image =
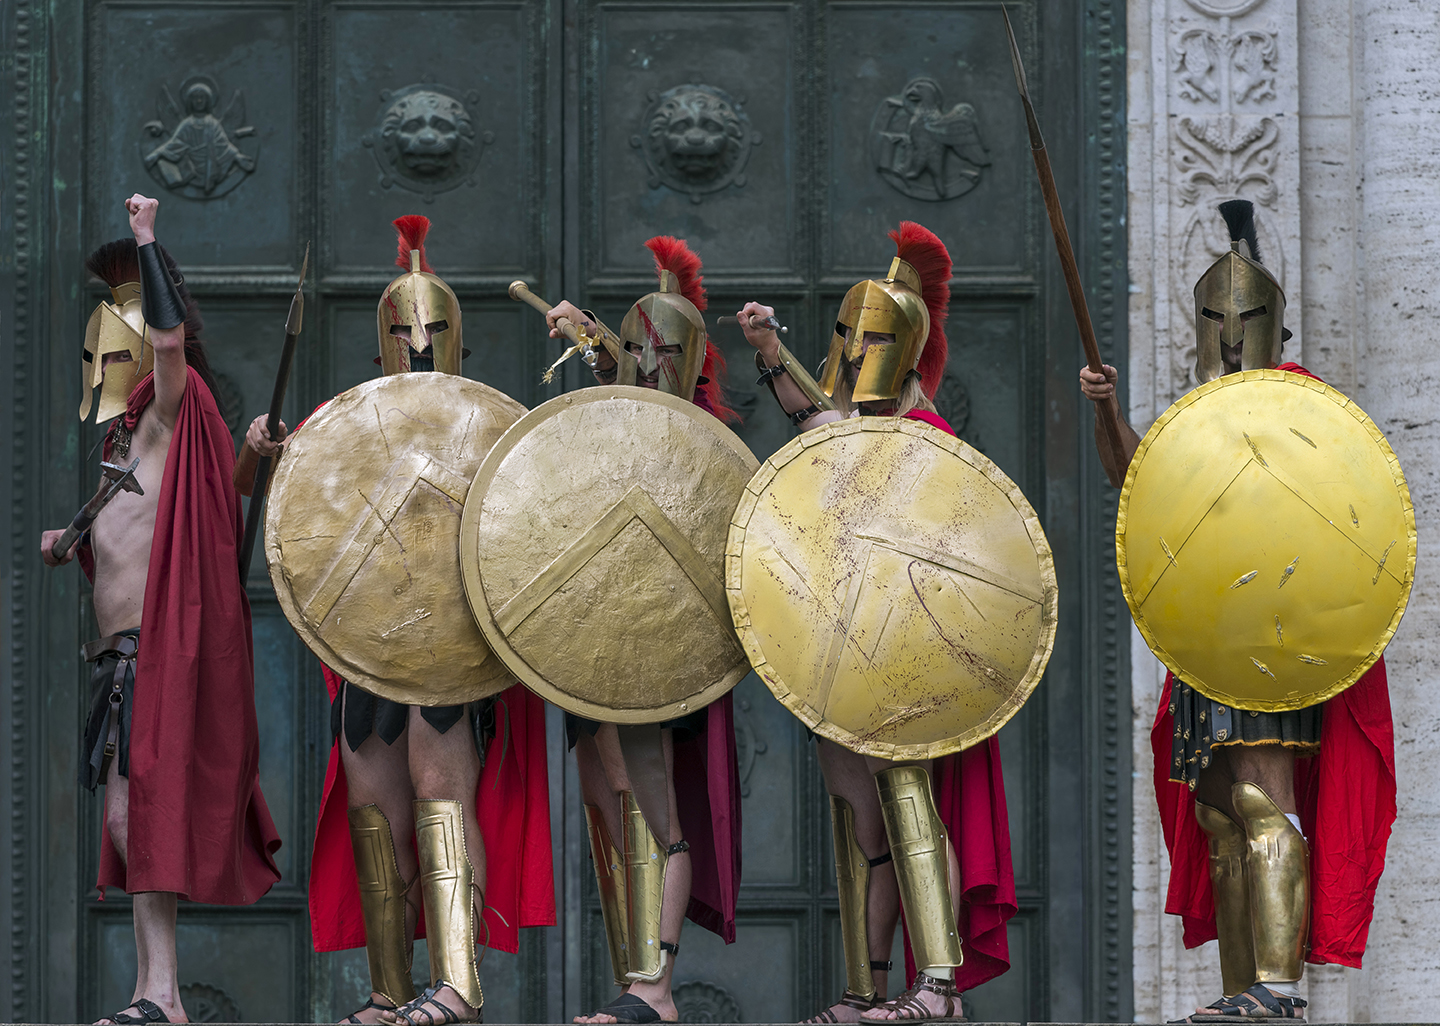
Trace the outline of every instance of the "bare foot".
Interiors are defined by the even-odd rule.
[[[445,1007],[457,1018],[448,1021],[477,1022],[480,1018],[480,1010],[471,1006],[463,1000],[449,984],[428,988],[414,999],[398,1009],[381,1011],[380,1023],[403,1023],[407,1020],[417,1026],[437,1025],[447,1021]]]

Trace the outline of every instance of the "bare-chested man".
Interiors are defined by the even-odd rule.
[[[139,463],[135,476],[145,493],[120,492],[102,511],[89,533],[58,558],[51,551],[64,531],[44,531],[40,551],[47,566],[61,566],[78,555],[93,581],[94,612],[101,638],[82,649],[92,671],[92,710],[82,750],[81,782],[107,786],[99,887],[120,886],[133,896],[138,973],[132,1005],[99,1021],[121,1023],[187,1021],[178,992],[176,941],[177,899],[224,904],[253,904],[280,876],[271,855],[280,845],[258,784],[258,755],[249,610],[238,571],[239,503],[229,483],[233,458],[230,436],[213,398],[211,372],[198,336],[200,315],[170,257],[154,239],[158,201],[137,194],[125,202],[134,238],[106,244],[90,257],[86,267],[110,286],[114,302],[100,304],[87,331],[83,420],[92,409],[91,389],[100,386],[97,421],[115,418],[105,440],[105,460]],[[131,724],[147,734],[131,739]]]

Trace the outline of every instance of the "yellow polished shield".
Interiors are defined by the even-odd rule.
[[[1417,537],[1409,491],[1393,450],[1370,418],[1341,392],[1317,380],[1271,368],[1223,375],[1186,394],[1159,418],[1139,445],[1122,490],[1117,521],[1117,562],[1124,592],[1138,628],[1153,652],[1172,672],[1211,699],[1242,709],[1274,712],[1303,708],[1331,698],[1357,680],[1376,661],[1398,626],[1413,584]]]
[[[1002,471],[970,446],[933,426],[901,418],[860,417],[804,432],[771,457],[751,481],[734,513],[727,552],[726,586],[734,621],[752,665],[774,694],[814,732],[860,753],[891,759],[928,759],[956,752],[990,736],[1012,717],[1033,691],[1048,660],[1055,636],[1058,596],[1051,551],[1032,506]]]
[[[717,419],[689,402],[653,389],[607,385],[569,393],[539,406],[509,429],[478,470],[465,508],[460,547],[467,598],[487,641],[515,675],[533,691],[571,713],[607,722],[633,724],[660,722],[701,709],[727,692],[749,669],[730,624],[722,576],[728,518],[758,463],[743,442]]]
[[[514,684],[501,662],[494,658],[474,622],[464,598],[457,546],[462,512],[474,474],[489,449],[526,410],[519,403],[481,383],[448,373],[402,373],[369,381],[342,394],[313,414],[289,441],[272,479],[266,512],[265,545],[271,577],[282,611],[311,650],[342,677],[377,695],[407,704],[446,705],[478,700]]]

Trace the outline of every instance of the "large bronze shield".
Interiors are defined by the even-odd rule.
[[[477,467],[496,440],[526,411],[522,405],[486,385],[454,375],[433,372],[400,374],[371,380],[342,394],[316,412],[289,441],[272,480],[265,525],[266,555],[280,605],[296,632],[324,663],[365,690],[389,699],[419,705],[459,704],[496,693],[514,682],[479,633],[464,598],[457,545],[462,510]]]
[[[1416,526],[1408,490],[1394,451],[1368,416],[1340,392],[1314,379],[1278,370],[1252,370],[1214,378],[1181,398],[1155,422],[1140,444],[1123,485],[1116,531],[1117,561],[1124,592],[1138,628],[1155,655],[1179,677],[1211,699],[1243,709],[1271,712],[1303,708],[1328,699],[1352,684],[1376,661],[1398,625],[1412,587],[1416,553]]]
[[[860,753],[891,759],[929,759],[958,751],[993,735],[1028,699],[1048,662],[1056,631],[1058,594],[1050,549],[1034,511],[1019,490],[991,461],[957,438],[924,423],[898,418],[862,417],[825,425],[800,435],[771,457],[751,481],[734,514],[727,551],[727,591],[736,626],[753,666],[779,700],[816,733]]]
[[[465,508],[460,540],[465,589],[477,621],[493,649],[520,680],[547,700],[584,717],[625,724],[655,723],[698,710],[724,694],[749,670],[730,624],[722,577],[728,517],[758,463],[743,442],[712,415],[683,400],[646,388],[611,386],[588,388],[552,399],[522,418],[501,438],[479,469]]]

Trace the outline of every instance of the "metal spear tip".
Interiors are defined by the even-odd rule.
[[[1012,24],[1006,7],[1002,3],[1001,8],[1005,23],[1009,44],[1013,70],[1020,95],[1028,102],[1028,85],[1026,76]]]
[[[310,243],[307,239],[307,242],[302,261],[302,266],[296,291],[298,294],[303,287],[308,269],[308,256],[310,247]]]

